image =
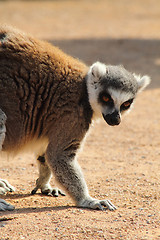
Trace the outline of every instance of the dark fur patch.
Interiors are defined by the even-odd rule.
[[[45,159],[44,155],[42,156],[40,156],[36,159],[42,163],[46,162],[45,161]]]

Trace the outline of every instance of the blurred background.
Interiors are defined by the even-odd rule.
[[[88,64],[92,64],[93,62],[98,60],[110,64],[121,64],[133,72],[150,75],[152,79],[152,83],[149,88],[154,88],[160,85],[160,0],[136,0],[132,1],[128,0],[75,0],[69,1],[65,0],[49,1],[5,1],[0,1],[0,24],[8,24],[16,27],[38,38],[46,40],[58,46],[68,53],[84,61]]]

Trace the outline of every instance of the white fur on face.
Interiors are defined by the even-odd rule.
[[[98,97],[101,90],[101,87],[99,81],[100,77],[101,77],[105,76],[106,72],[106,65],[102,63],[98,62],[95,62],[90,68],[88,73],[87,84],[88,91],[89,101],[94,113],[94,117],[98,118],[102,116],[101,106],[98,102]]]
[[[135,97],[131,92],[127,92],[113,89],[114,88],[109,88],[108,91],[111,96],[112,100],[113,98],[114,104],[116,109],[119,110],[121,105],[125,102],[129,100],[134,98]]]

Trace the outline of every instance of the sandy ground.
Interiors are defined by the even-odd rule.
[[[0,240],[17,239],[37,239],[41,240],[48,239],[117,239],[130,240],[139,239],[156,240],[160,239],[160,157],[160,0],[136,0],[132,1],[122,0],[96,1],[46,1],[24,2],[4,1],[0,2],[0,23],[6,23],[15,26],[40,38],[57,45],[68,53],[83,60],[89,65],[96,60],[113,64],[122,64],[133,72],[151,75],[152,83],[148,89],[138,96],[134,109],[122,122],[119,127],[109,127],[103,121],[93,127],[90,135],[87,139],[83,152],[80,153],[79,160],[92,196],[101,199],[110,199],[118,208],[115,212],[78,209],[68,196],[55,198],[43,196],[39,193],[31,197],[30,192],[33,188],[38,174],[36,163],[30,154],[7,160],[1,156],[0,173],[1,178],[5,178],[17,188],[15,192],[2,197],[17,208],[12,212],[0,213]]]

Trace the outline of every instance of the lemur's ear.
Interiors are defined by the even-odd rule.
[[[98,79],[106,74],[106,65],[102,63],[98,62],[97,62],[93,64],[90,69],[91,71],[92,76],[96,79],[98,80]]]
[[[136,79],[138,83],[138,92],[139,92],[143,90],[149,85],[151,81],[150,77],[146,75],[142,77],[140,76],[138,76],[134,74],[134,76]]]

